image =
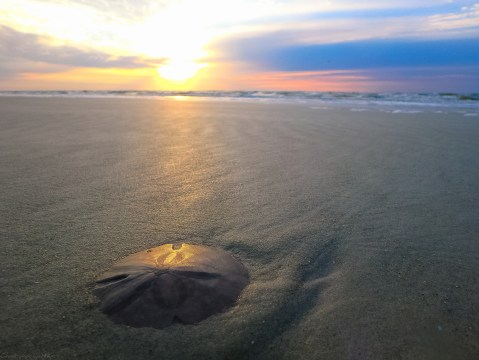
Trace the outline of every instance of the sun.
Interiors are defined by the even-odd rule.
[[[200,68],[202,68],[204,65],[196,63],[195,61],[189,60],[173,60],[157,68],[157,74],[164,79],[175,82],[183,82],[188,80],[194,77]]]

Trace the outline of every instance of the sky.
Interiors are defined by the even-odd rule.
[[[269,90],[292,91],[329,91],[479,92],[479,1],[425,0],[207,0],[0,0],[0,90]]]

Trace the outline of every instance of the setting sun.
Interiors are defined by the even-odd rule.
[[[185,81],[194,77],[200,68],[204,66],[193,61],[173,61],[168,63],[157,68],[159,76],[167,80],[175,82],[181,82]]]

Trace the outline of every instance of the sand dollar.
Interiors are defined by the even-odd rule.
[[[94,292],[101,300],[100,309],[115,322],[137,327],[146,327],[163,328],[176,321],[186,324],[194,324],[216,313],[222,312],[234,305],[240,293],[249,282],[248,272],[242,264],[225,251],[212,247],[184,244],[178,245],[167,244],[133,254],[119,261],[108,271],[98,278]]]

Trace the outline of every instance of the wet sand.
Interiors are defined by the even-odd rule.
[[[373,108],[355,112],[347,108],[319,108],[305,104],[281,104],[129,99],[0,98],[0,270],[0,358],[113,359],[479,359],[479,118],[455,111],[411,113],[395,113]],[[176,324],[165,329],[135,328],[114,324],[98,310],[98,300],[91,294],[95,278],[120,258],[151,247],[179,241],[225,248],[248,267],[251,283],[242,294],[235,308],[195,325]]]

